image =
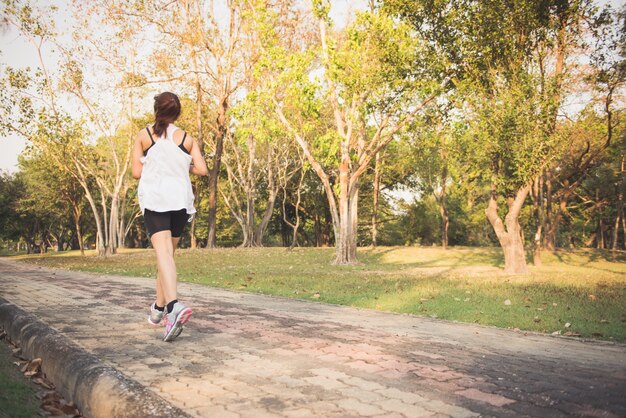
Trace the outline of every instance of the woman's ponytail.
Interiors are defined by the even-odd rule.
[[[153,126],[153,131],[157,137],[161,137],[165,132],[169,124],[177,120],[181,112],[181,107],[179,99],[174,93],[168,92],[164,92],[154,97],[155,103],[154,101],[155,122]]]

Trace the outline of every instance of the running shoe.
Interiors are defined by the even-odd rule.
[[[156,326],[160,324],[165,314],[165,311],[160,311],[156,309],[156,303],[153,303],[150,307],[150,314],[148,317],[148,321],[151,325],[155,325]]]
[[[192,310],[180,302],[176,302],[171,312],[165,315],[165,328],[163,341],[167,342],[172,341],[178,337],[182,331],[184,326],[187,322],[192,314]]]

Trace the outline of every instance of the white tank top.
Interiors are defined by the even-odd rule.
[[[147,155],[141,158],[143,166],[138,188],[138,199],[142,214],[147,209],[158,212],[175,211],[185,209],[188,214],[193,214],[197,211],[194,206],[194,197],[189,174],[192,157],[181,149],[173,140],[173,133],[179,128],[172,124],[169,124],[164,134],[153,142],[156,142],[149,148]]]

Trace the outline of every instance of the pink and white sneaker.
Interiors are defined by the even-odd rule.
[[[166,312],[157,310],[154,302],[150,307],[150,314],[148,317],[148,322],[152,325],[156,326],[160,324]]]
[[[171,312],[165,315],[165,328],[163,341],[167,342],[172,341],[178,337],[183,330],[184,326],[192,315],[192,310],[180,302],[176,302]]]

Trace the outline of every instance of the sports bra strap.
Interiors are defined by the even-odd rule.
[[[185,132],[182,140],[180,144],[179,143],[179,148],[186,153],[189,154],[189,152],[184,145],[185,140],[187,135],[187,133]]]
[[[148,127],[147,126],[146,130],[149,136],[152,143],[153,144],[155,144],[155,142],[152,136]]]

